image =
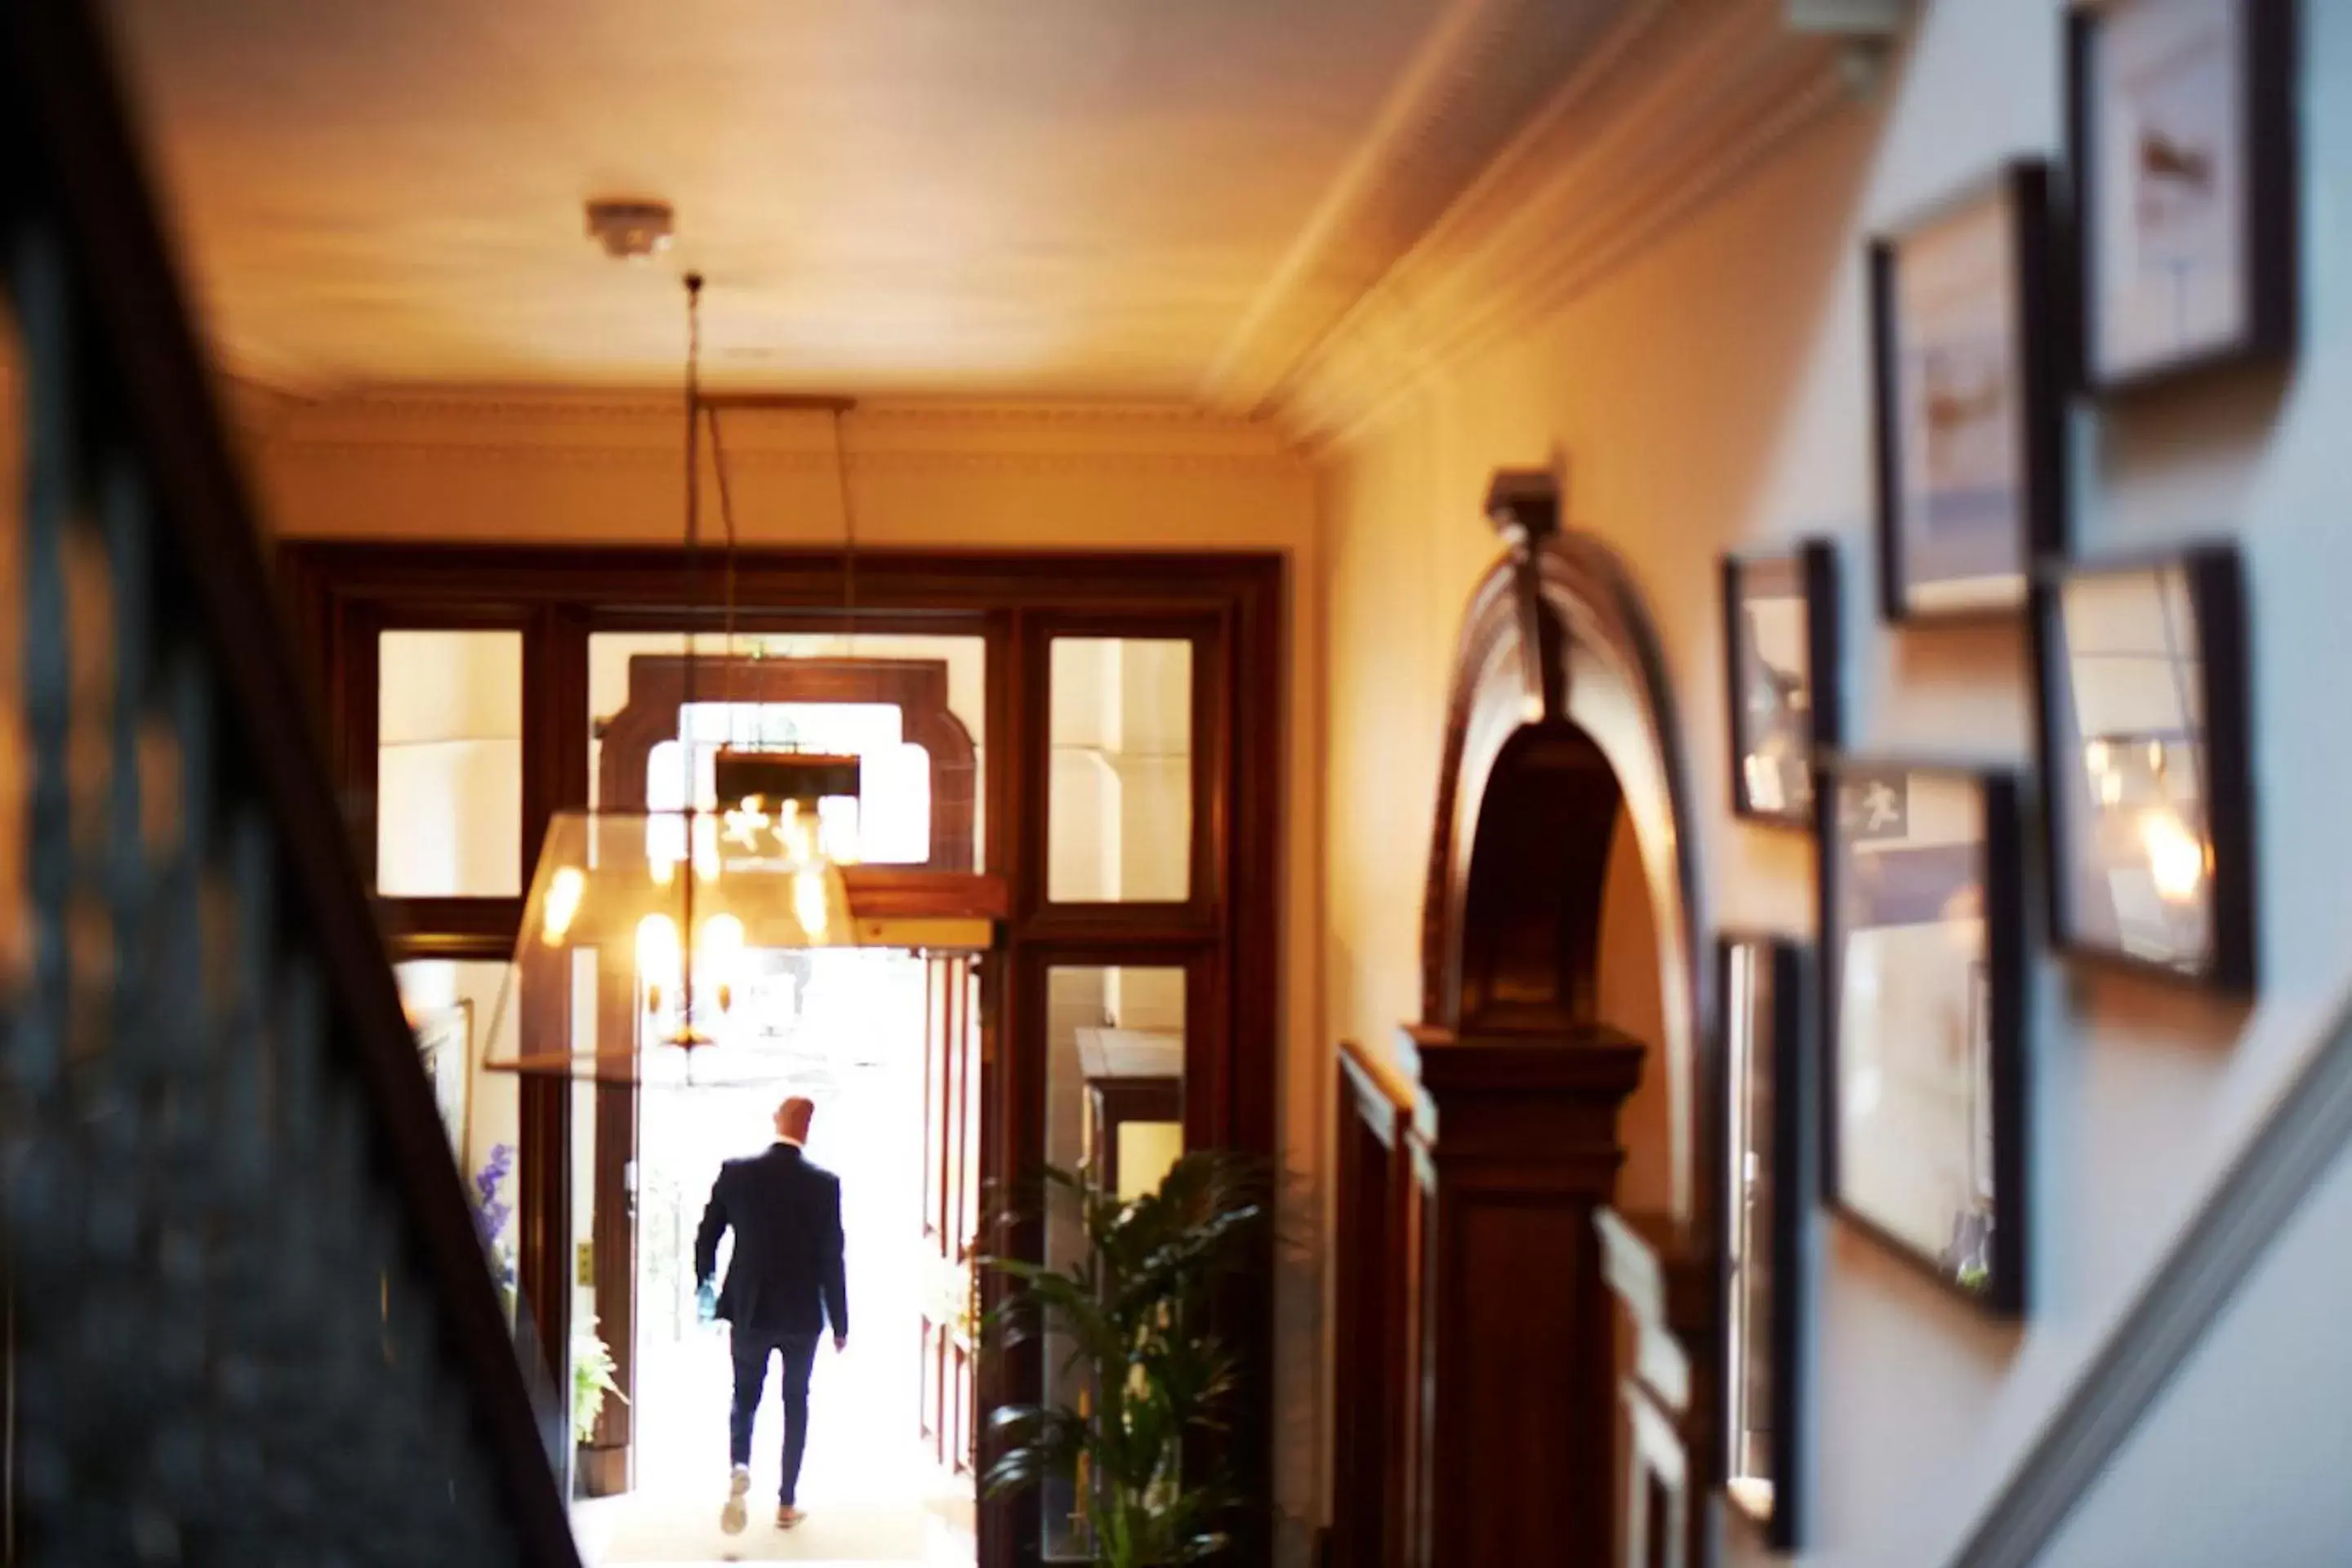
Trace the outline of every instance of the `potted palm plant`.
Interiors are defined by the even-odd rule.
[[[1238,1492],[1207,1454],[1239,1389],[1239,1358],[1206,1324],[1217,1281],[1249,1265],[1265,1205],[1255,1163],[1223,1151],[1199,1151],[1181,1156],[1155,1192],[1126,1200],[1102,1191],[1084,1170],[1044,1172],[1046,1202],[1074,1205],[1084,1244],[1076,1258],[1057,1268],[1007,1257],[983,1257],[982,1266],[1010,1281],[1008,1295],[982,1322],[990,1355],[1034,1342],[1063,1366],[1062,1400],[1001,1408],[991,1422],[996,1447],[982,1482],[994,1498],[1061,1481],[1076,1498],[1076,1536],[1097,1568],[1169,1568],[1213,1557],[1225,1549]]]

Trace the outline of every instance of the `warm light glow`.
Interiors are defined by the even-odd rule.
[[[730,1012],[745,945],[745,927],[737,916],[723,912],[705,921],[697,933],[698,991],[704,979],[713,985],[719,1011]]]
[[[805,814],[799,801],[787,801],[776,825],[776,836],[788,861],[798,865],[816,858],[816,825],[812,814]]]
[[[2111,765],[2111,748],[2105,740],[2093,740],[2085,744],[2084,756],[2087,766],[2093,773],[2106,773]]]
[[[756,795],[745,797],[740,806],[727,811],[724,816],[726,838],[744,850],[755,854],[761,849],[761,837],[767,829],[770,819],[764,808],[764,797]]]
[[[830,918],[824,868],[805,868],[795,874],[793,893],[795,914],[810,941],[822,942],[827,938]]]
[[[2160,808],[2142,814],[2137,826],[2156,889],[2168,902],[2187,903],[2197,898],[2207,870],[2206,845],[2190,834],[2176,812]]]
[[[640,921],[636,932],[636,962],[641,981],[647,987],[648,1009],[658,1011],[661,1006],[663,989],[676,987],[680,965],[680,942],[676,923],[667,913],[648,914]]]
[[[691,819],[694,871],[699,879],[708,881],[719,878],[721,864],[719,846],[719,822],[714,817],[705,813],[696,813]]]
[[[2124,783],[2121,773],[2114,772],[2107,772],[2100,774],[2099,784],[2100,796],[2104,805],[2112,806],[2119,804],[2122,798]]]
[[[549,886],[543,908],[541,940],[550,948],[562,944],[582,905],[586,889],[586,875],[578,867],[565,866],[556,871]]]

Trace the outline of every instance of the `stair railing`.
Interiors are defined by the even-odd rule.
[[[0,663],[0,1280],[6,1281],[5,1558],[11,1563],[577,1564],[550,1451],[564,1441],[560,1401],[534,1405],[418,1059],[314,735],[312,700],[288,653],[258,541],[93,10],[72,0],[26,0],[0,8],[0,333],[10,422],[0,433],[0,632],[15,647]]]

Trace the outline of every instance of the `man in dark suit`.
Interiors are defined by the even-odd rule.
[[[807,1161],[803,1151],[814,1106],[796,1096],[784,1101],[774,1116],[776,1142],[761,1155],[726,1162],[715,1184],[696,1242],[696,1278],[706,1292],[715,1272],[719,1237],[731,1228],[736,1239],[725,1282],[717,1298],[717,1315],[730,1322],[734,1372],[730,1426],[731,1489],[720,1523],[730,1534],[743,1530],[752,1433],[772,1354],[782,1353],[784,1446],[777,1528],[788,1530],[802,1521],[795,1491],[806,1443],[810,1377],[822,1334],[829,1323],[836,1351],[845,1349],[847,1321],[840,1184],[836,1176]]]

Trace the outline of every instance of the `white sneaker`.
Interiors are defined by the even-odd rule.
[[[791,1504],[782,1504],[778,1508],[775,1523],[778,1530],[790,1530],[797,1527],[806,1517],[804,1511]]]
[[[722,1510],[720,1526],[725,1534],[739,1534],[745,1529],[747,1521],[746,1497],[750,1489],[751,1474],[748,1465],[732,1466],[730,1473],[729,1500]]]

